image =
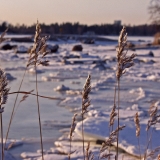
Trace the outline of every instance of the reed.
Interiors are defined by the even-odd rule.
[[[85,160],[85,155],[84,140],[84,136],[83,129],[84,131],[83,124],[84,114],[87,113],[88,108],[90,105],[89,92],[90,94],[91,88],[91,77],[89,74],[84,85],[82,93],[82,106],[81,110],[82,122],[82,135],[83,149],[83,154],[84,160]]]
[[[8,98],[8,94],[10,89],[8,87],[7,89],[8,83],[7,78],[4,71],[0,68],[0,116],[1,132],[1,159],[4,160],[4,152],[3,137],[3,121],[2,114],[4,110],[4,109],[3,105],[6,104]],[[4,37],[6,33],[9,30],[7,29],[1,34],[0,39],[0,43],[1,43],[6,40],[5,39]]]
[[[118,104],[117,108],[118,112],[118,127],[119,129],[120,121],[120,116],[119,112],[120,106],[120,81],[121,77],[125,74],[127,68],[129,68],[133,66],[134,64],[133,59],[134,59],[136,55],[134,53],[130,55],[127,55],[128,51],[125,50],[125,48],[127,44],[127,35],[126,28],[124,25],[120,33],[118,42],[117,55],[117,69],[116,73],[117,85],[118,97],[116,98],[118,98],[117,102]],[[117,160],[118,160],[118,146],[119,142],[118,144],[119,138],[119,130],[117,133],[117,147],[116,156]]]
[[[39,127],[40,135],[41,148],[42,158],[44,160],[44,154],[43,145],[42,132],[41,117],[40,112],[40,108],[38,92],[37,74],[37,66],[40,65],[47,66],[49,65],[49,61],[44,58],[49,52],[46,49],[46,41],[48,38],[47,36],[43,37],[41,37],[41,28],[39,23],[37,20],[36,30],[34,40],[34,44],[32,50],[31,48],[30,56],[27,66],[28,67],[32,65],[34,66],[36,75],[36,91],[38,114]]]
[[[3,121],[2,114],[4,110],[4,109],[3,105],[6,104],[8,98],[8,94],[10,89],[6,86],[8,86],[7,78],[4,71],[1,69],[0,70],[0,113],[1,129],[1,159],[4,160],[4,153],[3,138]]]

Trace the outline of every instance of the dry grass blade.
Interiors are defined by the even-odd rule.
[[[10,92],[7,94],[14,94],[18,93],[25,94],[29,94],[35,96],[41,97],[42,98],[46,98],[52,100],[64,100],[64,98],[55,97],[51,97],[39,95],[29,92],[23,91],[18,91],[16,92]]]

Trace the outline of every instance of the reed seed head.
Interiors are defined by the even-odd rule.
[[[8,94],[10,89],[6,87],[8,86],[7,78],[5,72],[1,69],[0,70],[0,106],[4,104],[6,104],[8,98]]]
[[[124,26],[121,31],[120,34],[118,42],[117,55],[117,70],[116,74],[117,80],[120,80],[120,78],[124,73],[125,75],[126,69],[127,68],[129,68],[133,66],[134,64],[133,59],[134,59],[136,55],[135,54],[129,55],[131,56],[127,56],[127,51],[125,51],[125,47],[127,44],[127,38],[126,27]]]
[[[146,155],[147,159],[150,157],[151,159],[155,159],[156,157],[156,153],[159,153],[160,151],[160,146],[158,147],[157,147],[148,154],[147,153],[147,157]],[[158,160],[159,160],[160,156],[158,154]]]
[[[125,129],[125,125],[117,127],[117,129],[115,131],[111,132],[110,136],[109,137],[102,145],[100,151],[101,153],[105,151],[108,147],[109,146],[110,146],[115,142],[117,141],[117,133],[122,130],[123,130],[124,127]]]
[[[77,114],[74,114],[73,118],[72,116],[72,125],[71,125],[69,137],[71,141],[73,134],[74,130],[75,130],[76,125],[75,121],[76,123],[76,118]]]
[[[48,66],[49,65],[49,61],[44,59],[45,57],[45,56],[50,52],[46,50],[46,42],[48,38],[47,36],[43,37],[41,37],[41,28],[39,22],[37,21],[36,29],[35,34],[34,40],[34,44],[31,50],[30,55],[30,56],[27,66],[28,67],[32,65],[37,66],[35,65],[39,65]]]
[[[110,121],[109,126],[113,126],[116,115],[117,117],[116,109],[116,105],[114,103],[114,105],[111,112],[110,117]]]
[[[139,137],[140,133],[140,125],[139,120],[138,111],[135,115],[134,120],[136,128],[136,136]]]
[[[151,126],[153,126],[158,123],[160,123],[160,115],[158,113],[158,108],[155,104],[157,103],[153,103],[150,107],[148,113],[149,111],[149,114],[150,118],[149,118],[146,130],[148,131],[149,130]]]
[[[88,108],[90,105],[89,92],[90,94],[91,88],[91,75],[88,75],[88,76],[84,85],[82,93],[82,114],[86,113]]]

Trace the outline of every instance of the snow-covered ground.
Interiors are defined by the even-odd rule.
[[[44,144],[44,154],[45,160],[64,160],[68,159],[68,153],[70,149],[69,145],[68,136],[73,114],[76,113],[80,114],[81,110],[81,92],[86,79],[89,73],[91,76],[91,85],[92,89],[90,94],[91,104],[89,111],[85,116],[84,125],[84,136],[86,141],[91,141],[91,149],[93,154],[98,158],[99,152],[101,146],[95,143],[99,140],[104,141],[109,135],[109,128],[108,126],[110,113],[113,105],[114,95],[116,63],[116,50],[117,42],[105,42],[95,41],[95,44],[86,44],[73,40],[64,41],[60,40],[55,42],[48,41],[49,45],[59,45],[58,52],[47,55],[47,59],[50,61],[50,65],[46,67],[39,66],[37,71],[38,75],[38,80],[39,94],[47,96],[60,98],[56,100],[40,99],[40,103],[43,128]],[[120,124],[127,126],[120,132],[119,147],[126,152],[120,152],[119,159],[133,159],[140,155],[138,142],[135,133],[134,116],[137,111],[140,117],[141,130],[140,139],[141,155],[145,151],[147,135],[145,130],[149,118],[148,111],[150,105],[154,101],[159,108],[160,72],[160,49],[150,48],[148,49],[138,49],[134,51],[129,50],[128,53],[136,53],[135,65],[126,72],[121,81],[120,106]],[[9,137],[13,139],[10,143],[14,142],[15,146],[7,151],[8,156],[14,155],[17,160],[21,159],[30,160],[40,160],[41,158],[39,139],[39,135],[36,100],[34,96],[29,96],[27,100],[17,105],[16,113],[15,113]],[[11,92],[17,91],[29,56],[27,53],[15,54],[15,50],[0,50],[0,56],[1,66],[8,74],[9,85],[11,88]],[[81,129],[82,125],[80,115],[78,118],[73,140],[72,151],[76,151],[71,155],[71,159],[83,159],[82,144]],[[21,90],[29,91],[35,88],[35,70],[29,67]],[[6,132],[11,112],[16,95],[10,95],[3,114],[4,130]],[[160,126],[156,125],[153,129],[152,148],[150,145],[148,151],[159,146]],[[153,38],[149,37],[131,37],[130,40],[136,44],[141,43],[146,44]],[[23,43],[9,42],[10,45],[18,45],[19,48],[27,49],[33,44],[29,43]],[[71,51],[74,45],[82,45],[83,51]],[[114,149],[110,152],[114,155],[115,153]],[[18,96],[20,101],[22,96]],[[113,36],[113,39],[118,38]],[[85,141],[85,146],[88,144]],[[137,41],[140,39],[144,41]]]

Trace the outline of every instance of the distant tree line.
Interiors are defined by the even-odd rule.
[[[56,23],[48,25],[44,24],[41,24],[43,34],[80,34],[78,35],[86,34],[92,34],[94,33],[98,35],[119,35],[119,33],[122,27],[121,25],[110,24],[92,25],[84,25],[77,23],[63,23],[61,24]],[[134,26],[129,25],[125,26],[127,27],[127,32],[129,35],[136,36],[152,36],[160,30],[160,25],[158,24],[145,24],[143,25],[132,25]],[[35,24],[29,26],[22,24],[24,25],[16,25],[8,24],[5,22],[3,22],[0,26],[0,32],[3,32],[8,26],[9,28],[9,33],[18,34],[34,34],[35,30]]]

